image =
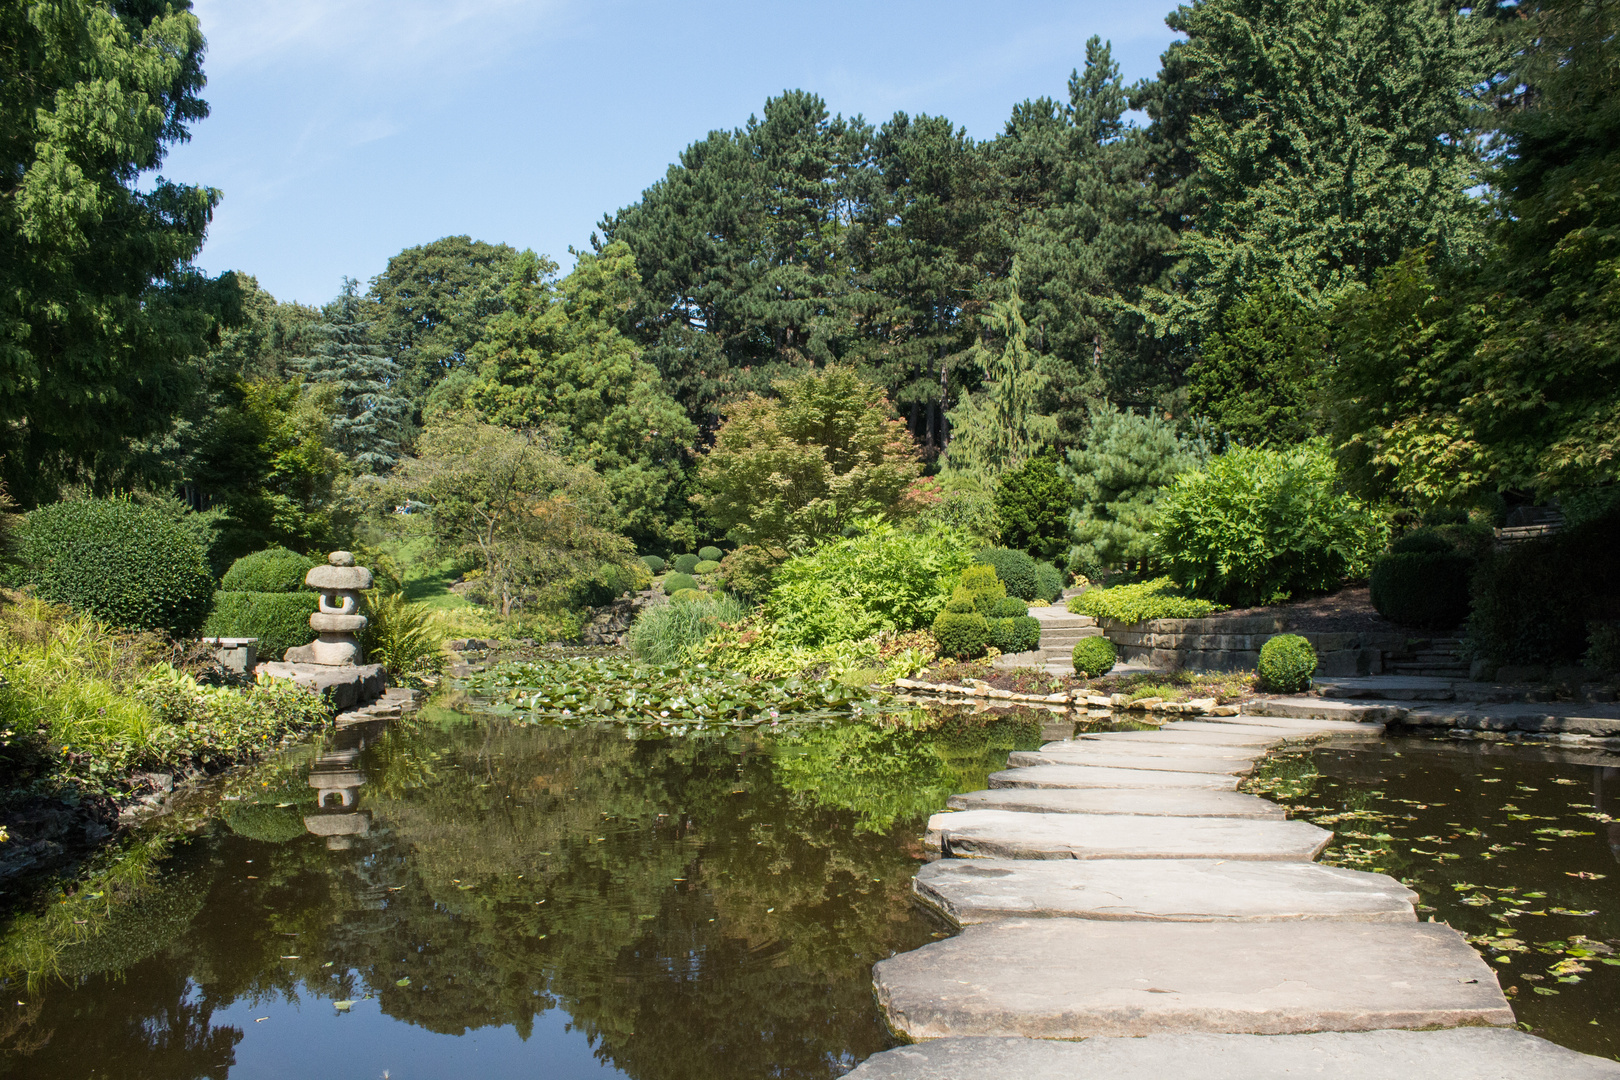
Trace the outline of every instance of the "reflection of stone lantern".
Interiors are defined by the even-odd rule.
[[[318,611],[310,616],[309,624],[320,636],[309,647],[313,663],[330,666],[358,665],[362,660],[361,649],[354,635],[364,629],[368,620],[358,613],[360,590],[372,587],[373,577],[369,570],[355,565],[353,555],[345,551],[337,551],[330,554],[327,565],[314,567],[306,574],[305,585],[319,592]]]

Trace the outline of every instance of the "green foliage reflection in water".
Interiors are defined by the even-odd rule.
[[[510,664],[466,678],[461,685],[473,695],[490,702],[483,711],[535,721],[608,720],[665,729],[674,734],[719,727],[744,728],[790,720],[809,720],[866,714],[892,707],[889,700],[830,679],[816,680],[799,678],[757,679],[704,666],[651,665],[619,657],[567,657],[544,662]]]

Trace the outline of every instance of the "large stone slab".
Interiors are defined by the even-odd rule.
[[[1088,732],[1076,736],[1069,742],[1103,745],[1148,742],[1165,745],[1228,747],[1269,747],[1280,741],[1274,732],[1247,734],[1239,732],[1188,730],[1168,726],[1158,731],[1130,731]],[[1042,749],[1054,748],[1052,743]]]
[[[1008,920],[968,927],[959,935],[880,962],[874,967],[874,988],[890,1027],[910,1041],[966,1035],[1018,1036],[1059,1039],[1205,1032],[1263,1034],[1512,1024],[1515,1020],[1490,968],[1456,931],[1439,923],[1398,924],[1330,921],[1251,923],[1174,923],[1114,922],[1057,918]]]
[[[1260,753],[1238,758],[1227,757],[1168,755],[1151,754],[1144,748],[1141,753],[1092,751],[1053,753],[1033,751],[1014,751],[1008,755],[1008,766],[1013,768],[1046,765],[1094,766],[1115,769],[1142,770],[1236,776],[1249,772]]]
[[[1188,744],[1175,741],[1173,733],[1153,732],[1123,732],[1119,734],[1146,734],[1154,737],[1152,741],[1124,742],[1108,742],[1078,738],[1066,738],[1044,743],[1039,752],[1046,754],[1072,754],[1126,756],[1162,756],[1254,760],[1266,752],[1268,744],[1241,746],[1214,744]]]
[[[1219,791],[1235,791],[1238,777],[1213,774],[1061,764],[1043,764],[1009,769],[989,775],[988,783],[991,788],[1025,787],[1032,788],[1134,788],[1161,789],[1190,788]]]
[[[1314,719],[1260,715],[1245,712],[1233,718],[1208,717],[1207,722],[1215,724],[1229,723],[1253,727],[1278,729],[1288,733],[1307,734],[1380,734],[1382,729],[1380,725],[1363,724],[1358,722],[1326,719]]]
[[[264,662],[257,667],[257,672],[271,678],[292,680],[295,684],[327,697],[337,711],[344,711],[377,699],[386,688],[387,672],[383,665],[364,665],[334,666],[315,664],[276,662]]]
[[[1288,729],[1274,725],[1249,724],[1238,719],[1206,718],[1208,719],[1173,721],[1165,724],[1159,731],[1164,734],[1193,732],[1210,733],[1226,733],[1248,735],[1263,735],[1276,742],[1296,740],[1308,741],[1324,738],[1335,733],[1330,731],[1316,732],[1309,730]]]
[[[1056,859],[1164,859],[1311,860],[1331,839],[1332,833],[1304,821],[1225,818],[1031,813],[1005,810],[979,809],[931,815],[923,841],[926,848],[959,858]]]
[[[1222,817],[1283,820],[1287,813],[1283,807],[1257,796],[1228,791],[1185,789],[1001,788],[952,795],[946,803],[952,810],[995,809],[1042,813],[1080,813],[1100,815],[1132,815],[1198,817]]]
[[[1241,716],[1329,720],[1382,725],[1399,720],[1407,713],[1405,708],[1387,705],[1356,704],[1313,697],[1284,697],[1249,701],[1243,705]]]
[[[1081,1042],[985,1037],[948,1038],[892,1049],[873,1056],[847,1075],[847,1080],[1164,1080],[1169,1076],[1202,1080],[1384,1080],[1620,1080],[1620,1062],[1583,1054],[1515,1030],[1465,1028],[1431,1031],[1328,1032],[1280,1036],[1234,1035],[1151,1035],[1141,1038],[1093,1038]]]
[[[1069,917],[1091,919],[1195,922],[1330,919],[1384,922],[1414,922],[1416,894],[1391,877],[1304,862],[1161,859],[1044,860],[943,859],[925,865],[912,881],[915,894],[958,925],[1021,917]]]

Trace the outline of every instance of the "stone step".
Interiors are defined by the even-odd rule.
[[[1285,808],[1260,797],[1228,791],[1188,789],[999,788],[952,795],[947,800],[947,806],[953,810],[994,809],[1041,813],[1080,813],[1098,815],[1138,815],[1184,817],[1222,817],[1284,820],[1286,816]]]
[[[1226,718],[1212,716],[1199,719],[1212,724],[1230,723],[1247,726],[1276,729],[1295,734],[1364,734],[1379,731],[1378,727],[1355,721],[1293,717],[1269,716],[1254,712],[1245,712],[1236,717]],[[1246,708],[1257,703],[1246,703]]]
[[[1012,768],[992,774],[988,778],[989,788],[1119,788],[1123,789],[1186,788],[1218,791],[1236,791],[1237,777],[1203,773],[1131,769],[1076,765],[1052,764]]]
[[[1011,752],[1008,757],[1008,768],[1056,765],[1093,766],[1118,769],[1144,770],[1215,775],[1240,776],[1250,771],[1259,751],[1239,758],[1204,756],[1118,752],[1076,752],[1056,753],[1034,752]]]
[[[1330,720],[1367,724],[1384,724],[1401,719],[1406,710],[1395,706],[1358,704],[1311,697],[1285,697],[1281,698],[1252,700],[1243,705],[1240,715],[1248,717]]]
[[[1050,918],[1005,920],[966,928],[959,935],[880,962],[874,968],[874,989],[891,1028],[908,1041],[970,1035],[1066,1039],[1202,1032],[1264,1034],[1514,1024],[1514,1017],[1491,969],[1455,930],[1438,923],[1397,924],[1336,921],[1249,923],[1154,923]]]
[[[914,894],[958,926],[1009,918],[1038,917],[1189,922],[1336,919],[1379,922],[1414,922],[1417,894],[1389,876],[1302,862],[1188,859],[1014,860],[988,859],[942,859],[925,865],[913,879]]]
[[[1154,741],[1138,743],[1113,742],[1079,738],[1066,738],[1045,743],[1039,749],[1039,753],[1050,755],[1116,756],[1134,758],[1147,757],[1170,757],[1252,761],[1265,752],[1265,745],[1234,746],[1230,745],[1199,745],[1176,741],[1174,734],[1162,732],[1144,732]]]
[[[1224,718],[1206,717],[1195,720],[1183,720],[1167,722],[1158,730],[1162,734],[1204,732],[1247,736],[1264,735],[1272,742],[1279,745],[1292,741],[1315,741],[1323,735],[1309,726],[1302,729],[1280,726],[1269,718],[1249,717]]]
[[[1364,699],[1400,701],[1449,701],[1455,699],[1454,680],[1446,678],[1417,676],[1367,676],[1319,679],[1315,683],[1316,691],[1325,697],[1341,699]]]
[[[1225,747],[1268,747],[1280,742],[1275,733],[1251,734],[1229,731],[1191,731],[1178,729],[1169,725],[1157,731],[1118,731],[1085,733],[1075,737],[1074,742],[1104,745],[1116,745],[1146,742],[1162,745]]]
[[[925,848],[958,858],[1042,859],[1208,859],[1309,861],[1332,839],[1332,833],[1304,821],[1225,818],[1030,813],[984,809],[934,814],[929,820],[923,841]]]
[[[1209,1080],[1281,1080],[1306,1076],[1318,1080],[1504,1080],[1523,1077],[1538,1080],[1620,1080],[1620,1062],[1581,1053],[1519,1031],[1479,1028],[1427,1031],[1329,1032],[1280,1036],[1176,1034],[1154,1034],[1139,1038],[1098,1037],[1076,1042],[1020,1038],[948,1038],[898,1047],[875,1055],[846,1075],[846,1080],[1161,1080],[1175,1076]]]

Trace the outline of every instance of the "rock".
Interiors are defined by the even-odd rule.
[[[1009,769],[989,775],[990,788],[1026,787],[1031,788],[1191,788],[1221,791],[1236,791],[1237,777],[1212,774],[1060,764],[1043,764]]]
[[[373,700],[381,695],[386,685],[386,669],[381,665],[359,665],[344,667],[286,662],[265,662],[258,667],[258,672],[271,678],[288,679],[298,685],[327,696],[337,711],[344,711]]]
[[[1160,859],[1311,860],[1333,838],[1330,832],[1303,821],[1228,818],[1029,813],[988,808],[935,814],[929,820],[923,846],[956,858],[1053,859]]]
[[[895,1048],[875,1055],[846,1075],[848,1080],[1163,1080],[1171,1076],[1202,1080],[1281,1080],[1306,1076],[1318,1080],[1503,1080],[1532,1077],[1536,1080],[1620,1080],[1620,1062],[1580,1053],[1518,1031],[1465,1028],[1433,1031],[1328,1032],[1280,1036],[1230,1035],[1150,1035],[1140,1038],[1092,1038],[1079,1043],[1019,1038],[972,1037],[950,1038]]]
[[[1114,751],[1011,752],[1008,757],[1008,767],[1027,767],[1039,765],[1088,765],[1119,769],[1144,770],[1238,776],[1251,770],[1254,760],[1263,752],[1258,749],[1248,753],[1238,752],[1238,756],[1217,756],[1197,750],[1192,754],[1176,754],[1174,746],[1164,746],[1164,753],[1154,753],[1145,748],[1138,754],[1124,748]],[[1202,748],[1202,751],[1212,751],[1216,748]]]
[[[874,970],[874,991],[892,1029],[909,1040],[978,1035],[1063,1039],[1205,1032],[1279,1035],[1302,1032],[1513,1024],[1514,1018],[1491,970],[1454,929],[1439,923],[1400,924],[1332,921],[1241,923],[1117,922],[1053,918],[1008,920],[968,927],[959,935],[877,963]]]
[[[1253,717],[1334,720],[1366,724],[1385,724],[1400,720],[1407,710],[1396,706],[1355,704],[1310,697],[1286,697],[1251,701],[1244,705],[1242,715]]]
[[[1182,817],[1221,817],[1282,820],[1287,816],[1284,808],[1263,798],[1234,792],[1185,789],[1152,790],[1148,789],[1040,788],[1004,787],[949,796],[947,804],[952,810],[995,809],[1036,813],[1076,813],[1100,815],[1116,814]]]
[[[1166,921],[1261,921],[1319,919],[1398,922],[1414,922],[1417,894],[1391,877],[1305,862],[1186,859],[1043,860],[943,859],[924,865],[912,883],[917,896],[958,925],[1021,917],[1070,917],[1090,919]]]
[[[371,588],[373,584],[373,576],[368,569],[351,565],[340,566],[331,565],[315,567],[306,574],[305,583],[308,587],[321,591],[337,590],[341,591],[362,590]]]
[[[328,557],[328,564],[335,567],[354,567],[357,563],[352,553],[342,550],[338,550],[330,553]]]

